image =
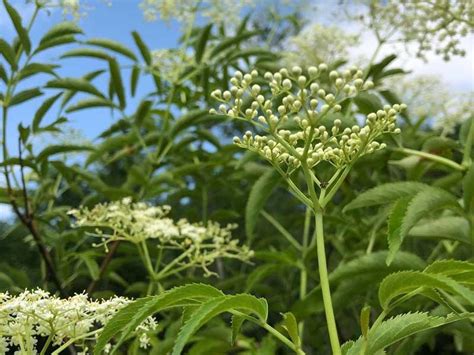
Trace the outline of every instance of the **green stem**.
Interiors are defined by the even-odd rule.
[[[305,352],[294,344],[286,337],[277,330],[264,321],[259,320],[244,313],[232,309],[231,313],[243,318],[253,323],[258,325],[267,331],[273,336],[295,352],[296,354],[301,355],[305,355]]]
[[[49,346],[51,343],[53,335],[51,334],[50,334],[47,339],[40,353],[40,355],[45,355],[47,350],[48,350]]]
[[[320,281],[326,318],[330,341],[333,355],[340,355],[341,351],[332,303],[330,287],[327,268],[327,263],[326,259],[324,238],[323,221],[323,217],[322,213],[316,213],[315,223],[316,221],[316,240]]]
[[[408,155],[413,155],[421,157],[441,164],[449,167],[455,170],[461,171],[465,171],[466,170],[466,166],[457,163],[449,159],[436,155],[425,152],[420,151],[406,148],[393,148],[392,150],[396,152],[399,152]]]
[[[58,355],[64,350],[74,343],[75,342],[79,340],[84,339],[91,336],[96,334],[97,333],[103,329],[98,329],[96,330],[95,330],[77,337],[71,339],[62,345],[53,352],[52,351],[51,355]]]
[[[471,119],[470,127],[466,141],[465,148],[464,146],[462,165],[463,166],[467,168],[472,162],[471,154],[472,148],[473,143],[474,145],[474,119]]]
[[[269,214],[266,211],[262,210],[262,214],[264,218],[274,226],[287,240],[293,247],[300,251],[302,250],[302,246],[278,221]]]

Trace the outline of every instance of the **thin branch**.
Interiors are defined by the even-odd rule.
[[[94,291],[98,283],[104,275],[110,263],[111,262],[120,243],[120,240],[115,240],[112,244],[109,250],[101,264],[98,277],[96,280],[92,280],[87,289],[87,293],[90,294]]]

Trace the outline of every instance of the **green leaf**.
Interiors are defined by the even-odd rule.
[[[83,92],[91,94],[100,97],[104,98],[102,94],[88,81],[86,79],[68,78],[63,78],[59,79],[53,80],[47,83],[46,87],[51,88],[63,89],[70,90],[76,92]]]
[[[394,54],[390,55],[389,55],[380,61],[380,62],[373,65],[369,68],[368,76],[372,76],[372,78],[376,78],[382,71],[386,67],[393,61],[398,57]]]
[[[299,336],[299,333],[297,321],[294,315],[290,312],[287,312],[282,314],[283,318],[283,326],[289,335],[294,345],[299,349],[301,346],[301,340]]]
[[[363,92],[359,94],[353,99],[355,103],[358,107],[360,112],[364,114],[365,115],[375,112],[376,112],[384,107],[381,101],[376,95],[368,93]]]
[[[231,334],[231,345],[234,346],[238,335],[240,332],[240,330],[244,321],[245,321],[245,318],[239,315],[235,315],[235,313],[232,317],[231,322],[232,329]]]
[[[8,43],[4,40],[5,39],[0,38],[0,53],[4,58],[10,65],[12,69],[16,70],[17,66],[16,62],[15,53]]]
[[[196,63],[200,63],[204,54],[207,42],[209,38],[212,28],[213,24],[208,25],[202,29],[197,42],[195,52],[195,57]]]
[[[30,53],[31,47],[31,43],[28,34],[26,30],[22,25],[20,16],[17,12],[14,7],[11,6],[7,0],[4,0],[3,2],[17,33],[24,50],[28,54]]]
[[[61,58],[66,58],[83,57],[99,59],[106,60],[110,60],[111,56],[110,56],[106,53],[102,51],[88,48],[76,48],[78,49],[73,49],[62,54]]]
[[[43,94],[38,87],[33,89],[29,89],[22,91],[18,93],[12,97],[9,103],[9,106],[13,106],[24,102],[42,95]]]
[[[145,100],[140,103],[135,114],[135,121],[138,126],[141,126],[148,115],[152,106],[152,102],[148,100]]]
[[[183,286],[174,288],[166,291],[157,296],[148,297],[134,301],[116,313],[106,325],[98,338],[94,351],[94,355],[99,355],[107,343],[115,336],[122,333],[117,346],[141,323],[148,317],[162,310],[170,308],[199,303],[199,300],[205,300],[222,296],[222,292],[211,286],[202,284],[190,284]]]
[[[215,57],[226,49],[234,45],[237,45],[242,42],[252,37],[257,35],[260,31],[251,31],[249,32],[243,32],[243,33],[231,38],[226,39],[221,42],[216,46],[213,48],[210,54],[210,58],[214,58]]]
[[[133,31],[132,34],[134,40],[142,56],[142,57],[147,65],[151,65],[152,64],[152,60],[151,53],[139,34],[135,31]]]
[[[237,310],[244,313],[256,315],[260,320],[265,322],[268,315],[268,311],[266,301],[247,294],[240,294],[238,295],[225,295],[213,298],[205,302],[194,312],[193,316],[181,329],[177,337],[172,353],[172,355],[180,355],[182,352],[186,344],[195,332],[211,319],[222,313]]]
[[[45,115],[52,106],[62,94],[63,93],[60,93],[56,95],[51,97],[44,101],[37,111],[36,111],[32,124],[32,128],[33,132],[35,132],[39,129],[40,125],[41,122]]]
[[[399,249],[402,243],[404,236],[400,232],[404,217],[406,216],[408,207],[412,197],[404,197],[397,200],[391,210],[388,221],[388,239],[389,253],[387,257],[387,265],[390,265]]]
[[[38,53],[44,50],[54,47],[66,44],[74,43],[76,40],[74,36],[72,35],[67,35],[63,36],[51,39],[42,43],[36,48],[35,53]]]
[[[359,194],[354,200],[344,207],[343,212],[358,208],[385,204],[393,202],[402,197],[413,195],[420,191],[431,186],[421,183],[408,181],[409,182],[401,182],[387,183],[368,190]]]
[[[81,29],[73,22],[63,22],[53,26],[40,40],[40,46],[47,44],[47,42],[53,43],[56,40],[62,37],[66,37],[70,38],[72,35],[79,34],[83,33]]]
[[[214,119],[217,117],[209,114],[208,110],[196,109],[197,110],[192,110],[188,112],[175,121],[172,127],[171,126],[170,136],[174,137],[187,128],[191,126],[194,126],[203,121],[207,120],[209,118]]]
[[[421,294],[430,289],[435,290],[439,289],[461,298],[468,304],[474,305],[474,292],[457,282],[451,278],[438,274],[433,274],[417,271],[402,271],[388,276],[380,283],[378,295],[381,306],[386,310],[392,306],[392,302],[398,297],[402,295],[410,294],[411,297],[417,294]]]
[[[439,260],[434,262],[425,268],[424,272],[434,274],[439,274],[443,275],[448,276],[457,282],[471,289],[474,289],[474,264],[466,261],[454,260]]]
[[[470,229],[469,223],[465,218],[456,216],[442,216],[432,220],[423,221],[412,227],[408,233],[408,236],[427,238],[442,238],[454,240],[468,244],[472,243],[469,235]]]
[[[140,68],[139,66],[134,66],[131,73],[131,77],[130,81],[131,85],[131,93],[132,97],[135,96],[136,90],[138,83],[139,78],[141,69]]]
[[[258,179],[251,189],[247,202],[245,212],[245,227],[247,236],[251,241],[253,238],[253,233],[256,226],[259,215],[267,200],[281,180],[280,175],[272,169],[270,169]]]
[[[87,44],[104,48],[108,49],[115,52],[123,55],[137,62],[137,58],[133,52],[119,42],[107,39],[99,38],[94,38],[84,42]]]
[[[348,346],[344,345],[343,355],[375,355],[379,353],[389,346],[396,343],[401,340],[417,333],[471,317],[470,313],[459,315],[451,314],[445,317],[432,316],[427,313],[415,312],[417,313],[408,313],[399,315],[384,321],[378,326],[369,331],[365,350],[364,351],[365,339],[360,337],[356,342],[351,342]]]
[[[115,92],[117,94],[119,101],[121,110],[122,108],[123,110],[126,106],[126,102],[125,91],[124,89],[122,80],[119,66],[116,60],[110,57],[109,62],[109,67],[111,78],[111,82]]]
[[[4,81],[5,84],[8,84],[9,78],[8,80],[8,75],[5,69],[1,63],[0,64],[0,79]]]
[[[474,162],[470,167],[468,171],[463,179],[462,185],[463,189],[463,197],[464,209],[469,213],[474,214]]]
[[[74,152],[89,151],[94,150],[94,148],[90,146],[78,145],[51,145],[49,146],[48,146],[44,149],[38,154],[37,159],[40,162],[48,158],[53,155],[64,153]]]
[[[407,209],[400,228],[400,235],[402,239],[406,236],[410,229],[423,217],[436,210],[447,208],[451,208],[456,210],[460,209],[460,207],[455,196],[444,190],[435,187],[431,187],[424,190],[415,195],[411,200]]]
[[[93,280],[98,280],[100,272],[99,267],[97,263],[89,254],[84,254],[84,253],[79,255],[79,256],[85,264],[88,270],[90,275]]]
[[[370,317],[371,307],[367,305],[362,308],[362,309],[360,313],[360,324],[361,332],[364,338],[367,338],[368,333],[370,324]]]
[[[70,106],[66,109],[66,112],[69,113],[89,108],[107,107],[108,108],[116,108],[116,105],[108,99],[93,97],[89,98],[88,98],[81,100],[74,104]]]
[[[27,78],[36,74],[43,73],[50,74],[54,76],[56,76],[54,69],[58,67],[57,65],[48,64],[36,63],[30,63],[24,67],[19,74],[20,81],[22,79],[23,79]]]

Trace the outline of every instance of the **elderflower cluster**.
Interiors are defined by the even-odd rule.
[[[183,23],[189,23],[195,16],[197,12],[203,17],[212,20],[213,23],[223,24],[228,23],[238,23],[240,13],[244,7],[253,4],[253,0],[206,0],[202,1],[188,0],[142,0],[139,6],[143,12],[144,16],[147,21],[154,21],[159,17],[165,21],[176,20]]]
[[[470,0],[415,0],[405,1],[391,0],[385,1],[369,0],[371,13],[368,25],[373,28],[383,37],[388,37],[392,34],[399,35],[399,40],[418,43],[417,55],[421,58],[426,59],[426,52],[434,50],[437,54],[442,55],[445,60],[449,60],[453,56],[465,56],[465,50],[460,47],[461,39],[474,31],[474,2]]]
[[[130,198],[125,198],[120,201],[95,205],[92,209],[85,207],[68,212],[77,219],[73,226],[80,227],[95,227],[94,235],[101,237],[105,246],[109,241],[123,240],[138,244],[147,240],[157,240],[161,249],[177,249],[186,253],[182,259],[182,264],[193,265],[202,268],[206,275],[212,274],[207,267],[219,258],[234,258],[245,261],[249,260],[254,254],[246,245],[239,245],[238,240],[232,238],[232,230],[236,228],[236,224],[229,224],[223,228],[218,222],[210,221],[206,224],[200,223],[191,223],[185,219],[175,221],[167,216],[170,211],[170,206],[152,206],[143,202],[133,203]]]
[[[327,73],[327,65],[323,63],[316,67],[309,67],[306,74],[297,66],[290,70],[282,69],[276,73],[267,72],[262,79],[255,70],[247,75],[237,71],[231,81],[232,86],[229,91],[215,90],[211,95],[222,103],[218,111],[231,117],[245,120],[270,133],[270,136],[253,135],[249,130],[242,138],[235,137],[234,141],[237,145],[260,154],[274,165],[286,167],[288,172],[298,168],[302,163],[311,168],[324,161],[328,162],[338,169],[350,164],[361,156],[384,148],[385,144],[375,141],[383,133],[399,133],[400,129],[395,127],[396,115],[405,108],[405,104],[389,106],[367,116],[365,126],[342,127],[341,119],[334,119],[330,128],[322,124],[325,119],[340,111],[342,101],[355,96],[360,92],[373,88],[373,82],[363,80],[363,71],[354,67],[343,72],[333,71]],[[330,84],[324,85],[320,78],[327,75]],[[216,109],[211,109],[210,113],[217,113]]]
[[[18,295],[14,296],[7,293],[0,293],[0,353],[3,354],[20,349],[20,353],[33,354],[40,350],[39,339],[50,338],[52,347],[56,348],[72,339],[76,339],[73,346],[77,349],[81,349],[83,353],[87,353],[88,348],[96,340],[105,324],[113,317],[116,312],[128,304],[130,300],[126,298],[116,296],[106,300],[90,300],[86,294],[77,294],[64,300],[41,289],[27,290]],[[136,328],[135,335],[139,337],[141,347],[146,348],[149,344],[149,338],[147,334],[154,331],[157,325],[154,317],[149,317]]]
[[[181,53],[177,50],[171,49],[160,49],[152,51],[152,63],[153,69],[159,70],[161,78],[168,81],[172,82],[176,82],[183,71],[184,67],[193,64],[193,60],[191,56],[185,53]]]
[[[288,39],[287,47],[290,50],[284,54],[283,61],[284,66],[291,65],[298,65],[306,68],[312,65],[327,62],[334,62],[348,57],[348,49],[359,44],[359,36],[348,34],[336,26],[325,26],[315,23],[304,28],[299,34]]]
[[[432,124],[433,128],[439,131],[444,135],[453,133],[456,127],[464,122],[474,116],[474,92],[457,92],[454,94],[452,89],[450,88],[437,77],[429,75],[418,75],[409,78],[397,79],[389,79],[385,81],[385,85],[399,96],[410,108],[410,115],[422,120],[426,120]]]

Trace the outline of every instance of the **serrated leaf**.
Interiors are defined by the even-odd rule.
[[[430,274],[425,272],[415,271],[402,271],[388,276],[380,284],[378,295],[381,306],[385,309],[389,309],[392,303],[397,297],[410,293],[410,296],[421,294],[426,290],[435,289],[439,289],[461,298],[468,304],[474,305],[474,292],[457,282],[451,278],[438,274]]]
[[[142,57],[147,65],[151,65],[152,63],[152,59],[151,54],[147,46],[142,39],[138,32],[134,31],[133,30],[132,35],[134,40],[142,56]]]
[[[353,209],[378,205],[391,203],[402,197],[413,195],[424,189],[425,189],[431,186],[421,183],[409,181],[400,182],[387,183],[368,190],[359,194],[357,197],[344,207],[343,212],[346,212]]]
[[[266,302],[251,295],[245,294],[241,294],[237,295],[225,295],[213,298],[205,302],[194,312],[193,316],[181,329],[177,337],[172,353],[172,355],[180,355],[192,335],[200,328],[211,319],[222,313],[237,310],[244,313],[256,315],[260,321],[266,321],[268,313]]]
[[[207,42],[209,38],[212,28],[213,24],[209,24],[202,29],[197,42],[195,52],[195,57],[196,63],[200,63],[204,54]]]
[[[115,52],[123,55],[135,61],[137,61],[137,59],[134,53],[129,49],[123,45],[119,42],[108,39],[100,38],[94,38],[84,42],[87,44],[104,48],[111,50]]]
[[[431,187],[424,190],[415,195],[410,201],[400,228],[400,235],[402,239],[406,236],[409,231],[421,218],[434,211],[445,208],[460,209],[460,207],[455,196],[444,190],[437,188]]]
[[[418,313],[408,313],[399,315],[384,321],[377,327],[369,331],[366,345],[364,338],[360,338],[355,342],[351,342],[347,345],[343,345],[343,355],[374,355],[378,354],[389,346],[398,342],[410,336],[423,331],[472,317],[470,313],[459,315],[451,314],[445,317],[439,317],[430,315],[427,313],[416,312]],[[364,350],[364,345],[366,346]]]
[[[115,108],[116,106],[114,103],[104,98],[92,97],[93,98],[88,98],[81,100],[74,104],[68,107],[65,111],[69,113],[77,111],[84,109],[91,108],[105,107],[110,108]]]
[[[24,102],[42,95],[43,94],[39,88],[35,88],[33,89],[29,89],[22,91],[18,93],[13,96],[9,103],[9,106],[13,106]]]
[[[42,103],[42,104],[36,112],[32,123],[32,128],[33,132],[36,132],[40,126],[42,120],[47,112],[62,94],[63,93],[60,93],[56,95],[49,98]]]
[[[408,236],[427,238],[442,238],[454,240],[469,244],[471,243],[469,232],[470,232],[469,222],[465,218],[456,216],[442,216],[432,220],[424,220],[416,225],[408,231]]]
[[[66,52],[60,56],[62,57],[60,58],[67,58],[82,57],[99,59],[106,60],[110,60],[111,56],[106,53],[102,51],[89,48],[77,48]]]
[[[124,109],[126,105],[126,101],[125,92],[123,85],[122,79],[119,66],[116,60],[112,58],[110,59],[109,60],[109,67],[111,78],[111,83],[115,93],[117,94],[119,101],[121,110],[122,109]]]
[[[245,212],[245,228],[247,236],[251,241],[253,238],[253,233],[256,226],[259,215],[267,200],[281,180],[280,175],[272,169],[270,169],[258,179],[251,189],[247,202]]]
[[[191,284],[174,288],[166,291],[159,295],[137,300],[128,305],[116,313],[106,325],[98,338],[94,351],[94,355],[99,355],[105,346],[112,338],[121,333],[116,347],[141,323],[148,317],[164,309],[186,305],[193,303],[197,304],[199,300],[214,298],[222,296],[222,292],[211,286],[202,284]]]
[[[399,249],[402,243],[404,237],[401,233],[401,227],[404,219],[407,213],[407,210],[412,197],[405,197],[396,201],[390,212],[388,222],[388,241],[389,253],[386,261],[388,266],[390,265]]]
[[[31,48],[31,43],[27,32],[25,28],[23,27],[20,15],[17,12],[13,6],[11,6],[7,0],[4,0],[3,2],[6,9],[17,33],[24,50],[29,55]]]
[[[282,314],[283,318],[283,325],[288,334],[289,334],[290,338],[297,349],[301,348],[301,340],[299,336],[299,333],[297,321],[294,315],[290,312],[287,312]]]
[[[51,88],[63,89],[70,90],[76,92],[83,92],[91,94],[103,98],[103,96],[90,82],[85,79],[71,78],[62,78],[60,79],[52,80],[47,83],[46,87]]]

